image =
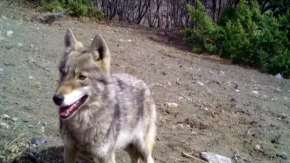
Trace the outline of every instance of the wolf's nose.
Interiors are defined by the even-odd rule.
[[[56,94],[53,96],[53,100],[55,104],[59,106],[60,105],[62,104],[64,100],[64,96],[60,94]]]

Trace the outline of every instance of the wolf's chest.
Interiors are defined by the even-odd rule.
[[[64,145],[69,148],[76,148],[79,152],[80,153],[88,158],[105,155],[113,146],[113,141],[109,141],[108,137],[106,138],[101,136],[99,132],[93,129],[88,128],[76,130],[72,130],[66,126],[63,126],[63,128],[61,128],[61,137],[63,140]]]

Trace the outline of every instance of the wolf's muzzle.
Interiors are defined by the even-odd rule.
[[[60,106],[63,102],[64,100],[64,96],[60,94],[56,94],[53,96],[53,100],[56,105]]]

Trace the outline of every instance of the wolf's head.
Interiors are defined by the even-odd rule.
[[[65,52],[59,66],[60,78],[58,87],[53,97],[54,103],[59,106],[59,114],[62,119],[68,119],[71,117],[90,101],[98,97],[95,97],[95,94],[102,94],[110,77],[110,57],[109,50],[102,36],[100,35],[96,35],[90,47],[84,47],[82,43],[76,40],[71,30],[67,28],[65,35],[64,41],[65,45]]]

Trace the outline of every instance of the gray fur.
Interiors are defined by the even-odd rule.
[[[60,118],[60,132],[64,143],[65,149],[64,159],[66,163],[74,163],[78,152],[90,159],[104,163],[115,163],[114,149],[121,148],[127,151],[131,159],[132,163],[138,163],[141,158],[147,163],[152,163],[154,162],[151,156],[156,134],[156,111],[154,101],[148,86],[141,80],[127,74],[108,74],[108,69],[109,65],[103,65],[109,63],[109,54],[103,38],[98,35],[97,39],[103,39],[92,41],[98,43],[106,52],[106,57],[102,59],[95,60],[95,52],[89,51],[83,51],[83,48],[78,47],[82,52],[76,50],[66,51],[64,59],[62,60],[59,68],[61,73],[60,82],[58,87],[56,93],[65,95],[73,91],[84,87],[89,88],[88,93],[89,96],[87,100],[76,112],[73,116],[67,119]],[[78,71],[87,73],[87,78],[83,81],[75,79]],[[66,40],[75,39],[71,31],[69,31],[70,38],[66,38]],[[70,41],[66,44],[71,46]],[[108,59],[108,61],[103,61],[103,59]]]

